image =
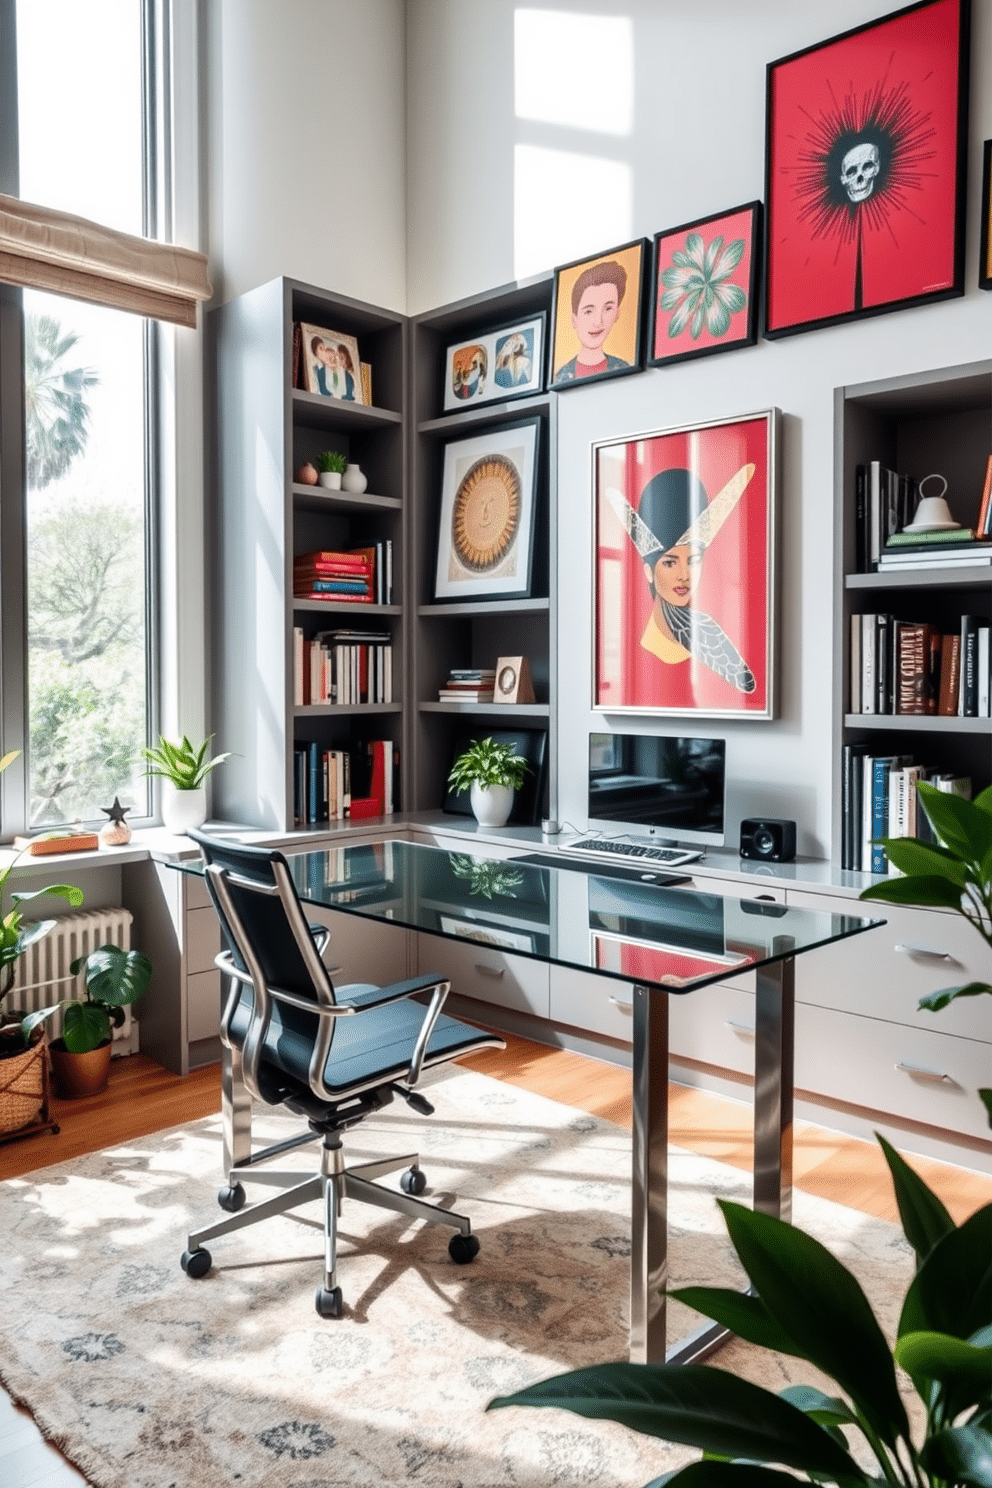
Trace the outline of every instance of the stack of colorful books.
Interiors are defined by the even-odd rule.
[[[294,597],[327,601],[371,603],[375,598],[374,579],[374,559],[368,550],[340,551],[319,550],[298,555],[294,559],[293,583]]]
[[[448,702],[491,703],[494,697],[495,679],[495,669],[465,668],[467,669],[451,669],[446,683],[439,691],[439,701]]]
[[[992,539],[979,537],[964,527],[923,532],[901,531],[888,538],[878,561],[879,572],[912,571],[918,568],[932,567],[987,566],[992,563]]]

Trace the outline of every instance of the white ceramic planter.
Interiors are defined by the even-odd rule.
[[[341,479],[341,487],[344,491],[354,494],[359,494],[365,492],[368,482],[366,476],[358,463],[348,463]]]
[[[163,824],[168,830],[177,835],[182,835],[190,829],[202,826],[207,816],[207,793],[205,784],[192,790],[177,790],[169,781],[162,781],[162,810]]]
[[[342,488],[342,473],[337,471],[321,471],[318,477],[319,484],[324,488],[338,490]]]
[[[514,791],[512,787],[496,785],[484,787],[474,782],[470,788],[470,799],[473,811],[479,824],[488,827],[499,827],[507,822],[513,803]]]

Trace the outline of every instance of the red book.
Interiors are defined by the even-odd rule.
[[[349,551],[318,550],[294,555],[294,563],[301,564],[308,563],[341,562],[349,564],[362,563],[362,559],[357,557]]]
[[[982,495],[977,519],[975,524],[974,531],[976,538],[988,537],[992,531],[992,453],[988,458]]]

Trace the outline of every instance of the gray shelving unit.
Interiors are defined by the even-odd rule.
[[[540,728],[548,731],[548,773],[541,814],[553,814],[557,796],[555,670],[557,611],[554,503],[556,450],[555,395],[549,392],[485,404],[462,412],[441,414],[445,351],[452,342],[497,329],[541,311],[547,312],[549,337],[553,281],[550,275],[507,286],[418,315],[411,321],[412,399],[410,454],[411,529],[410,576],[417,621],[411,629],[410,666],[413,799],[420,810],[438,809],[446,795],[446,778],[457,736],[467,730]],[[533,416],[541,419],[534,556],[530,597],[501,600],[437,602],[433,600],[444,444]],[[487,705],[438,702],[438,692],[452,667],[493,666],[499,656],[524,655],[529,660],[536,698],[533,705]]]
[[[213,815],[283,832],[293,831],[293,745],[316,742],[324,748],[344,747],[360,739],[390,737],[407,762],[409,729],[405,703],[407,503],[408,318],[289,278],[279,278],[222,306],[208,316],[208,344],[212,361],[214,461],[212,726],[217,746],[233,756],[214,777]],[[301,625],[306,639],[330,627],[389,628],[393,644],[394,705],[293,707],[293,625]],[[293,555],[318,548],[354,547],[389,538],[393,544],[393,604],[303,602],[293,598]],[[373,406],[366,407],[309,393],[292,387],[293,324],[298,321],[357,337],[361,359],[371,363]],[[360,464],[369,481],[361,496],[296,483],[294,472],[328,447]],[[404,769],[399,806],[405,801],[409,771]]]
[[[835,591],[840,598],[834,609],[834,711],[832,817],[834,856],[839,863],[842,837],[842,747],[848,743],[869,742],[874,753],[911,754],[917,762],[971,776],[976,793],[992,778],[992,720],[985,718],[852,714],[849,710],[851,693],[850,628],[853,613],[888,612],[900,620],[933,622],[944,632],[956,629],[963,613],[973,613],[988,622],[992,613],[992,568],[933,568],[909,572],[862,573],[856,571],[855,487],[857,466],[879,459],[885,467],[920,478],[937,471],[948,480],[948,498],[954,517],[966,527],[976,521],[992,439],[992,360],[835,390]]]

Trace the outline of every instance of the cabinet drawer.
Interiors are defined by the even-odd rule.
[[[183,874],[183,882],[185,886],[185,906],[187,910],[212,908],[212,903],[205,879],[201,876],[190,874]]]
[[[216,913],[212,907],[193,909],[187,912],[185,919],[186,960],[187,972],[191,974],[203,973],[213,969],[215,959],[221,948],[220,928]]]
[[[796,1000],[916,1027],[922,1034],[949,1035],[992,1042],[992,996],[961,1000],[936,1014],[918,1010],[919,998],[943,987],[992,980],[992,955],[976,931],[955,914],[789,891],[789,906],[886,919],[885,925],[796,958]]]
[[[795,1084],[797,1088],[895,1116],[988,1140],[989,1132],[986,1111],[976,1093],[979,1086],[988,1085],[992,1068],[992,1053],[988,1044],[804,1004],[796,1009]]]
[[[354,915],[307,904],[305,909],[308,922],[326,925],[330,929],[331,939],[323,958],[331,973],[336,986],[357,982],[372,983],[380,986],[407,979],[409,933],[405,927],[382,921],[371,922]]]
[[[550,1017],[555,1022],[629,1043],[632,1039],[632,984],[552,964],[550,968]]]
[[[187,979],[187,1036],[189,1043],[219,1035],[221,1004],[221,974],[216,970],[190,975]]]
[[[419,963],[421,970],[442,972],[450,979],[452,993],[475,998],[481,1001],[536,1015],[546,1019],[549,1015],[549,967],[546,963],[492,949],[482,945],[471,945],[451,939],[423,935],[419,945]]]

